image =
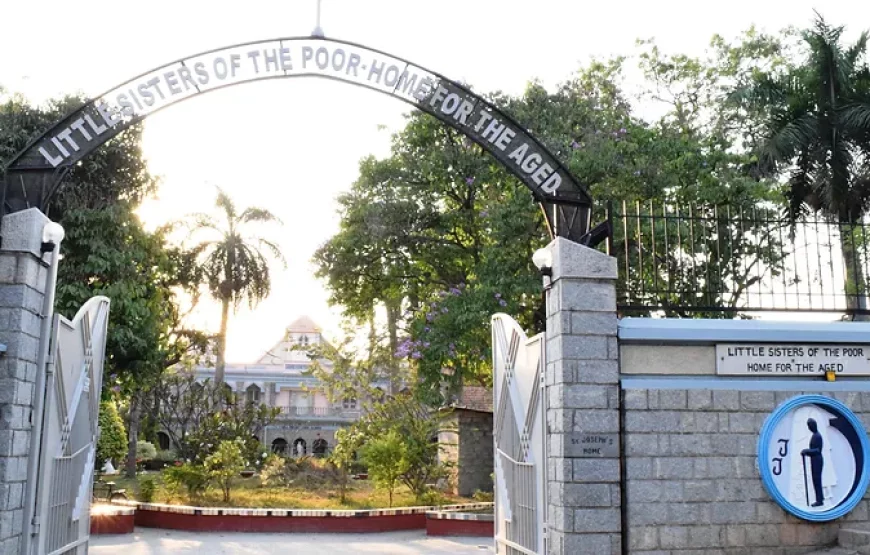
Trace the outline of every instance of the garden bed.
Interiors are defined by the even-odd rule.
[[[427,528],[427,513],[435,511],[485,510],[492,503],[473,503],[460,505],[409,507],[386,509],[346,510],[326,510],[259,508],[204,507],[123,501],[118,501],[118,505],[135,508],[135,526],[192,531],[308,533],[368,533],[420,529]]]

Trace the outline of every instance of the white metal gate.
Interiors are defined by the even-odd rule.
[[[494,386],[495,508],[495,537],[497,554],[503,555],[541,555],[546,553],[546,465],[545,416],[546,403],[543,379],[545,366],[543,333],[528,339],[516,321],[504,314],[496,314],[492,319]]]
[[[31,543],[30,555],[86,554],[90,523],[89,513],[92,491],[106,335],[109,311],[109,298],[95,296],[83,305],[71,322],[58,314],[54,318],[46,370],[44,411],[37,486],[33,522],[34,539]]]

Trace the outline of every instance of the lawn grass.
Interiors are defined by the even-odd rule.
[[[387,508],[389,503],[387,492],[376,489],[370,480],[356,480],[349,483],[345,504],[340,502],[339,488],[335,486],[327,486],[315,488],[262,486],[259,477],[243,478],[239,477],[234,480],[230,503],[224,503],[220,489],[213,487],[197,499],[191,500],[182,493],[171,492],[165,487],[161,472],[141,472],[135,480],[119,476],[103,477],[104,480],[116,482],[116,487],[126,489],[128,499],[140,500],[140,483],[146,479],[152,479],[157,485],[153,502],[213,507],[278,508],[311,509],[360,509]],[[393,507],[403,507],[420,505],[406,487],[402,486],[394,492]],[[440,493],[433,504],[454,504],[476,502],[472,499]]]

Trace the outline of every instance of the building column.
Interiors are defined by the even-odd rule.
[[[552,273],[547,298],[547,330],[546,335],[547,371],[548,505],[549,553],[555,555],[619,555],[621,551],[621,526],[618,356],[615,287],[617,267],[615,258],[562,238],[557,238],[547,247],[552,253]]]
[[[43,230],[50,220],[37,209],[29,209],[2,217],[0,260],[0,342],[6,346],[6,354],[0,354],[0,553],[17,554],[24,547],[25,535],[29,533],[29,517],[25,514],[28,503],[27,474],[32,457],[37,457],[38,449],[33,449],[31,433],[32,423],[42,416],[34,413],[38,372],[44,372],[37,364],[48,272],[51,255],[41,253]]]

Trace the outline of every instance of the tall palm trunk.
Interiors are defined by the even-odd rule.
[[[215,376],[215,386],[219,387],[225,382],[225,366],[226,362],[225,358],[227,330],[230,302],[228,298],[223,298],[221,301],[222,305],[220,330],[217,339],[217,350]],[[222,399],[222,395],[218,396]]]
[[[215,385],[219,388],[225,381],[226,346],[227,330],[229,314],[229,307],[233,291],[233,274],[235,263],[235,241],[231,241],[226,253],[226,263],[224,267],[224,280],[221,293],[222,310],[221,315],[221,325],[218,338],[218,349],[215,376]],[[220,403],[223,407],[223,395],[219,394]],[[219,393],[223,393],[221,389],[218,389]]]

